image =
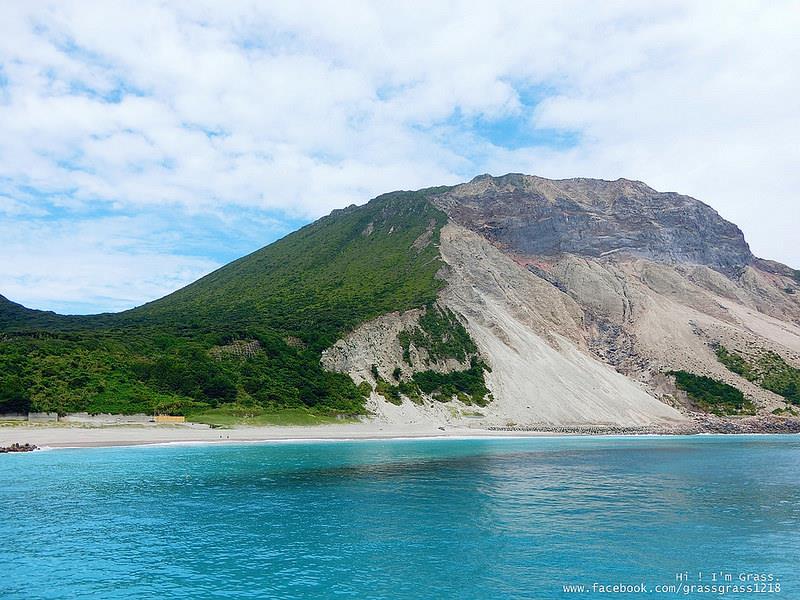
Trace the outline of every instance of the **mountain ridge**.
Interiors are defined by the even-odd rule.
[[[320,410],[371,414],[380,419],[449,422],[477,409],[489,424],[515,422],[640,424],[682,420],[701,408],[668,374],[679,371],[712,378],[742,391],[757,411],[791,410],[791,401],[728,370],[716,358],[714,347],[755,347],[778,354],[790,370],[800,365],[800,308],[795,269],[753,256],[740,229],[699,200],[678,194],[658,192],[638,180],[548,179],[518,173],[498,177],[483,175],[461,185],[387,193],[365,204],[339,210],[160,299],[124,312],[81,317],[34,311],[0,298],[0,375],[17,396],[7,400],[41,409],[98,411],[108,409],[184,412],[225,405],[305,406]]]

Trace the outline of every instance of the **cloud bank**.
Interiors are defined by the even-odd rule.
[[[482,173],[526,172],[551,177],[639,178],[656,188],[698,196],[742,227],[756,254],[800,266],[797,231],[800,145],[800,80],[791,62],[800,54],[800,13],[795,2],[567,2],[432,3],[68,2],[5,4],[0,27],[0,293],[31,306],[73,312],[115,311],[158,297],[332,209],[366,200],[385,191],[455,183]]]

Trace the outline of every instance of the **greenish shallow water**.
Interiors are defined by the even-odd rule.
[[[726,592],[728,598],[800,599],[800,436],[569,438],[362,441],[196,446],[164,446],[64,450],[0,456],[0,598],[438,598],[721,597],[717,592],[655,593],[656,585],[711,583],[712,572],[731,575],[730,585],[747,586],[741,576],[772,576],[772,593]],[[648,585],[648,593],[566,593],[563,586],[598,584]],[[687,573],[685,582],[676,581],[677,573]]]

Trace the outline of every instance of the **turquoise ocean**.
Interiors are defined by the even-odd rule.
[[[216,445],[176,445],[57,450],[0,456],[0,598],[464,598],[753,598],[800,599],[800,436],[701,436],[693,437],[581,437],[300,442]]]

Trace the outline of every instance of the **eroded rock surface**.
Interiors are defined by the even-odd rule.
[[[611,181],[588,179],[551,180],[520,174],[511,174],[501,177],[480,176],[468,183],[457,186],[435,201],[454,221],[483,235],[500,247],[526,255],[552,255],[565,252],[584,256],[599,257],[620,253],[661,261],[706,265],[726,273],[735,274],[754,259],[740,229],[724,219],[711,207],[691,197],[673,193],[657,192],[641,182],[622,179]]]

